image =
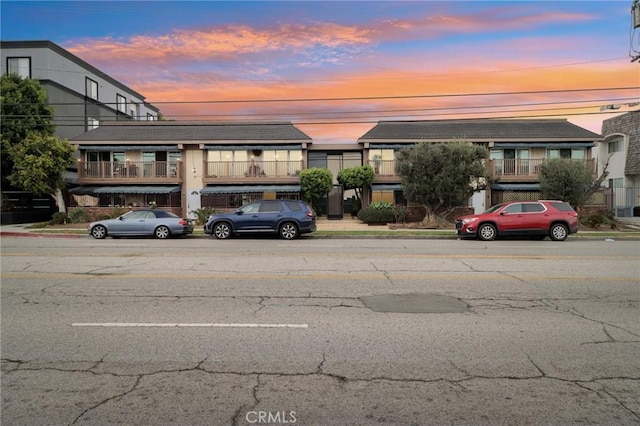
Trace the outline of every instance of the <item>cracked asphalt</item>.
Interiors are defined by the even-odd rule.
[[[11,425],[188,425],[300,424],[305,425],[477,425],[518,425],[561,424],[640,425],[640,241],[502,241],[305,239],[288,242],[270,238],[222,241],[200,238],[159,241],[151,239],[87,240],[1,238],[2,285],[1,292],[2,424]],[[363,303],[368,295],[447,295],[467,305],[463,312],[441,313],[374,312]]]

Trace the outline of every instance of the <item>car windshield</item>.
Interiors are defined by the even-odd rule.
[[[491,207],[483,213],[491,213],[497,210],[503,206],[504,204],[502,203],[500,204],[498,204]]]

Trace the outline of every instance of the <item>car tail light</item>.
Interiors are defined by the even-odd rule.
[[[313,212],[312,211],[308,211],[307,210],[306,215],[309,217],[313,218],[315,216]]]
[[[180,225],[187,225],[188,223],[188,221],[184,219],[181,219],[179,222]]]

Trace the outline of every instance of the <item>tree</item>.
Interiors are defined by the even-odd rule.
[[[375,173],[371,166],[367,164],[368,165],[358,166],[343,169],[338,173],[337,178],[338,183],[342,185],[345,190],[354,189],[357,202],[357,210],[362,204],[362,200],[361,202],[363,188],[367,185],[371,185],[375,178]],[[354,214],[352,210],[352,215]]]
[[[466,205],[467,201],[476,189],[472,184],[486,179],[487,174],[484,161],[488,156],[488,151],[483,147],[462,142],[453,142],[449,143],[419,143],[415,148],[400,150],[397,156],[395,169],[402,181],[405,196],[408,201],[423,204],[426,210],[426,215],[422,223],[427,226],[438,226],[442,221],[442,216],[453,208],[462,205]]]
[[[15,186],[38,195],[48,194],[53,197],[60,211],[66,213],[66,208],[62,192],[64,186],[63,175],[67,168],[73,161],[73,147],[66,141],[53,136],[55,128],[53,124],[53,109],[46,104],[47,98],[46,93],[37,80],[23,79],[15,74],[4,74],[1,81],[1,94],[0,98],[2,123],[2,174]]]
[[[305,199],[311,201],[312,205],[313,206],[317,200],[326,195],[333,188],[333,178],[331,173],[329,170],[321,168],[310,168],[303,170],[300,174],[300,181],[302,194]]]
[[[49,194],[53,197],[60,211],[66,214],[66,208],[62,191],[64,186],[63,175],[67,168],[74,160],[74,149],[67,141],[51,136],[44,136],[37,132],[30,132],[21,143],[13,145],[8,152],[14,163],[12,172],[8,180],[14,185],[37,195]]]
[[[602,184],[609,174],[607,170],[608,166],[609,160],[605,163],[602,174],[598,178],[594,178],[594,172],[592,167],[587,161],[579,161],[566,158],[556,158],[545,160],[540,167],[539,176],[542,197],[546,199],[555,199],[565,201],[572,205],[578,212],[600,188]]]
[[[37,132],[51,136],[56,128],[52,123],[53,117],[53,108],[46,104],[47,98],[46,92],[37,80],[23,79],[18,74],[3,74],[0,81],[0,117],[2,117],[2,137],[1,141],[2,171],[3,177],[11,174],[13,163],[9,151],[12,146],[21,143],[30,132]]]

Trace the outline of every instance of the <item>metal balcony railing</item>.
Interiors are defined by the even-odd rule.
[[[304,161],[263,161],[253,160],[251,161],[242,161],[238,162],[228,161],[219,161],[205,162],[205,169],[204,178],[231,178],[254,177],[297,177],[304,168]]]
[[[151,179],[182,178],[182,164],[180,161],[176,162],[156,161],[147,162],[143,161],[128,161],[124,162],[114,161],[80,161],[78,164],[78,179]]]

